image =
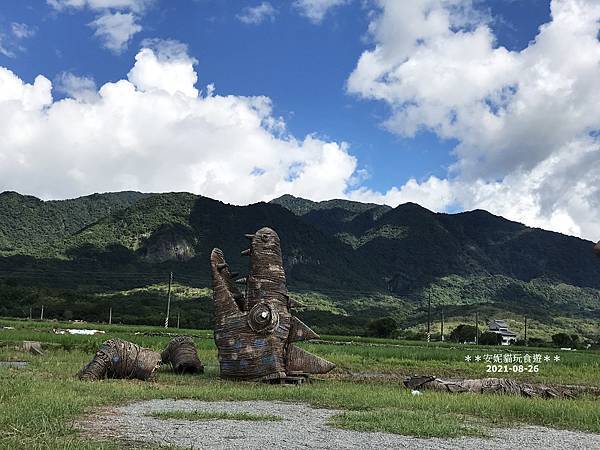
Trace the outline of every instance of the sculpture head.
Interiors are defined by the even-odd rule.
[[[248,277],[236,280],[220,249],[213,249],[211,256],[211,267],[215,308],[214,338],[218,348],[221,376],[226,378],[249,379],[276,379],[299,373],[324,373],[334,368],[333,364],[292,345],[296,341],[319,337],[312,330],[292,315],[290,311],[292,304],[288,295],[279,238],[276,232],[269,228],[262,228],[254,234],[246,235],[251,241],[250,248],[241,253],[250,257]],[[245,286],[245,294],[238,289],[237,282]]]

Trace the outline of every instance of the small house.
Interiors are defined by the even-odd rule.
[[[508,326],[504,320],[497,320],[495,319],[490,322],[489,327],[489,331],[498,334],[502,336],[501,345],[509,345],[516,342],[517,338],[517,334],[509,329]]]

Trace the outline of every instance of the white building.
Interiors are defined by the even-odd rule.
[[[489,327],[489,331],[498,334],[502,335],[502,340],[501,345],[509,345],[516,342],[517,338],[517,334],[510,330],[508,326],[504,320],[497,320],[495,319],[490,322]]]

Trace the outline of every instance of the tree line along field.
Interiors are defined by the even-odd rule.
[[[138,325],[159,324],[163,322],[168,289],[167,281],[153,282],[142,278],[136,286],[123,289],[81,285],[77,288],[27,285],[30,280],[0,280],[0,316],[27,318],[31,312],[33,318],[39,318],[44,305],[44,318],[62,320],[108,321],[110,308],[113,322]],[[297,290],[293,290],[289,293],[301,306],[295,313],[318,332],[328,334],[371,335],[370,323],[377,318],[391,318],[398,324],[393,336],[408,339],[425,340],[427,328],[427,292],[412,296],[399,297],[389,293]],[[583,312],[579,317],[569,313],[549,313],[544,306],[524,301],[518,292],[509,294],[519,300],[512,310],[505,310],[498,305],[469,294],[470,302],[462,304],[455,303],[452,298],[463,294],[453,293],[442,279],[432,292],[431,332],[435,340],[440,340],[440,317],[443,312],[445,323],[444,331],[447,339],[452,330],[461,324],[475,325],[475,312],[479,315],[480,331],[485,331],[490,320],[503,318],[522,340],[524,336],[524,317],[528,316],[528,338],[551,343],[553,335],[560,333],[575,334],[580,337],[580,344],[600,345],[600,329],[596,315]],[[211,329],[213,313],[212,290],[204,285],[196,287],[181,275],[176,274],[171,293],[172,301],[172,321],[176,321],[179,312],[181,327]],[[563,287],[562,289],[554,288],[548,295],[552,302],[559,301],[576,305],[596,303],[595,292]],[[473,281],[468,291],[485,290],[486,286]],[[48,275],[47,282],[53,278]]]
[[[337,364],[337,369],[325,376],[314,377],[312,383],[291,387],[219,380],[216,349],[209,330],[182,329],[169,331],[193,336],[206,371],[200,376],[175,376],[168,367],[161,368],[152,381],[108,380],[97,382],[81,382],[76,377],[77,371],[90,360],[100,343],[112,337],[119,337],[159,351],[170,341],[164,329],[156,327],[66,323],[0,319],[0,361],[26,360],[30,363],[23,369],[0,367],[0,448],[119,448],[119,443],[95,441],[79,434],[75,425],[76,420],[96,407],[138,400],[158,398],[185,398],[211,401],[224,400],[274,400],[304,402],[315,406],[340,408],[345,411],[332,419],[333,426],[364,431],[383,431],[407,435],[448,437],[468,435],[486,435],[492,427],[516,424],[536,424],[567,429],[600,432],[600,410],[596,391],[600,388],[600,354],[596,351],[559,351],[547,348],[493,347],[466,345],[324,335],[320,341],[303,344],[305,348]],[[572,400],[547,400],[488,395],[457,395],[429,392],[414,397],[401,383],[404,375],[429,374],[445,377],[478,378],[488,376],[485,361],[474,362],[473,358],[478,355],[507,353],[535,354],[561,357],[559,362],[540,363],[538,373],[517,373],[509,376],[533,382],[587,386],[590,392]],[[42,341],[44,356],[36,356],[16,350],[15,346],[23,340]],[[51,331],[71,327],[102,329],[106,334],[90,336],[56,334]],[[465,360],[466,355],[472,357],[471,363]]]

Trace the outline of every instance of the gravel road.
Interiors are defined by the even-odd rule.
[[[490,438],[423,439],[379,432],[371,433],[336,429],[327,425],[327,419],[340,411],[328,409],[316,409],[305,404],[259,401],[231,402],[206,402],[190,400],[153,400],[134,403],[124,406],[101,409],[83,419],[78,425],[84,432],[97,437],[120,440],[125,447],[134,447],[142,443],[158,444],[197,449],[363,449],[367,448],[388,449],[394,448],[413,449],[513,449],[517,448],[548,449],[600,449],[600,435],[528,426],[519,428],[493,430],[494,436]],[[244,412],[271,414],[283,417],[284,421],[268,422],[225,420],[197,421],[156,419],[145,415],[157,411],[195,411]]]

